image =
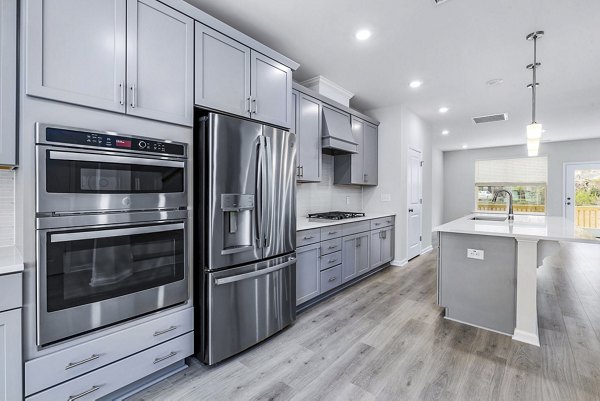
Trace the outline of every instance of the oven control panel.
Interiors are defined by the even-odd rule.
[[[45,132],[45,138],[47,142],[97,147],[106,149],[123,150],[138,152],[185,156],[185,145],[166,141],[159,141],[152,139],[122,136],[117,134],[112,134],[96,132],[90,132],[61,128],[46,127]]]

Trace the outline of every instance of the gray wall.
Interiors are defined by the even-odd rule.
[[[443,166],[444,170],[443,193],[444,207],[443,218],[444,222],[450,221],[470,213],[475,209],[474,198],[475,168],[475,161],[479,160],[508,158],[513,157],[527,157],[526,145],[514,146],[465,150],[444,152]],[[571,162],[595,162],[600,161],[600,139],[542,143],[540,149],[540,156],[548,156],[547,215],[561,216],[563,212],[563,183],[564,163]]]

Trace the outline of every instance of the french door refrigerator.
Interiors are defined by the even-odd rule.
[[[215,113],[196,110],[195,164],[195,202],[196,328],[196,355],[207,364],[214,364],[256,344],[291,324],[296,318],[295,304],[296,294],[296,208],[295,199],[296,137],[292,133],[252,121]]]

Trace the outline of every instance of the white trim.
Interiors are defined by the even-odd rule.
[[[539,336],[536,334],[534,334],[519,330],[520,329],[515,329],[514,335],[512,337],[513,340],[529,344],[540,347]]]
[[[429,246],[421,250],[420,255],[423,255],[432,251],[433,249],[432,245]]]
[[[466,322],[456,319],[446,316],[444,316],[444,319],[463,324],[482,329],[503,335],[512,337],[512,335],[507,333],[492,329],[474,324]]]
[[[395,259],[390,262],[390,265],[394,266],[401,267],[405,266],[408,262],[408,260],[406,259],[401,260]]]

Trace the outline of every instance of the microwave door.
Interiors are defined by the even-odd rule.
[[[265,126],[263,130],[266,144],[267,166],[265,174],[266,178],[267,195],[264,202],[265,206],[265,258],[286,254],[295,251],[296,231],[296,164],[297,150],[296,135],[276,128]]]
[[[209,228],[207,269],[214,270],[259,260],[263,258],[262,244],[258,239],[262,224],[262,214],[258,206],[261,200],[261,170],[264,163],[261,134],[263,129],[260,124],[231,117],[210,113],[202,122],[201,130],[207,140],[207,150],[205,154],[208,159],[207,178],[208,182],[207,213]]]

